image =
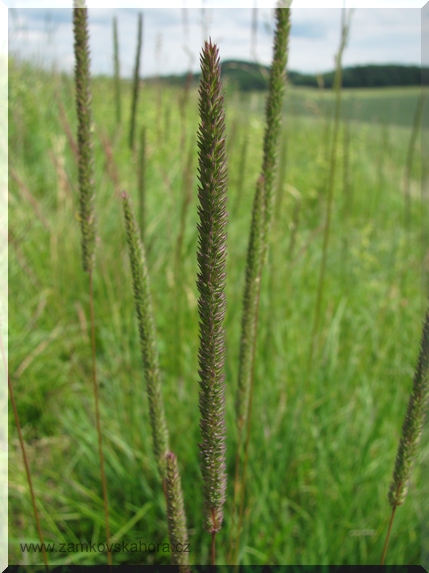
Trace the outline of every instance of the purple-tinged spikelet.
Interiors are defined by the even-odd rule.
[[[189,562],[188,541],[188,534],[186,524],[186,518],[183,499],[180,476],[178,468],[177,458],[173,452],[166,453],[166,477],[165,481],[166,491],[167,515],[169,536],[172,555],[172,560],[174,565],[179,565],[179,569],[182,573],[186,573],[190,572]]]
[[[197,255],[199,270],[197,281],[199,296],[198,304],[200,333],[199,366],[200,385],[199,402],[201,417],[200,425],[202,441],[200,445],[200,464],[203,481],[204,511],[204,526],[208,532],[217,532],[222,526],[226,484],[225,437],[225,393],[224,374],[225,336],[223,324],[226,306],[225,291],[226,276],[227,168],[225,141],[225,118],[219,60],[217,47],[209,41],[205,43],[200,61],[202,73],[199,90],[199,102],[200,122],[198,134],[199,162],[199,182],[198,195],[200,203],[198,208],[199,220],[198,226],[199,242]]]

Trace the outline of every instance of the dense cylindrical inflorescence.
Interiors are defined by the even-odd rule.
[[[177,458],[173,452],[166,453],[166,477],[165,482],[166,492],[167,514],[169,537],[172,554],[172,560],[174,565],[179,565],[180,573],[185,573],[190,572],[189,561],[189,548],[187,527],[180,476],[178,468]]]
[[[265,254],[267,247],[267,238],[272,216],[273,192],[273,187],[276,171],[276,160],[281,124],[281,117],[285,86],[285,79],[288,48],[288,40],[290,29],[290,9],[278,7],[276,11],[276,28],[275,32],[272,63],[269,82],[269,92],[266,105],[266,122],[263,147],[263,161],[261,174],[258,180],[254,199],[252,220],[247,253],[246,278],[243,301],[243,314],[241,332],[239,361],[238,384],[236,403],[237,425],[240,432],[247,419],[253,364],[252,356],[256,342],[259,302],[259,291]]]
[[[257,293],[260,279],[263,249],[263,232],[265,216],[265,207],[263,198],[264,190],[264,177],[262,176],[258,179],[255,199],[253,206],[249,245],[247,257],[244,299],[243,306],[245,310],[242,315],[240,352],[239,357],[239,381],[235,406],[239,431],[241,431],[244,423],[247,407],[249,386],[252,373],[252,362],[249,358],[252,352],[255,341],[254,335],[257,323],[259,298]],[[243,381],[249,381],[245,385]]]
[[[150,417],[153,439],[154,453],[162,480],[166,476],[165,456],[168,451],[168,434],[166,422],[160,377],[158,353],[156,346],[156,337],[145,252],[139,233],[138,226],[132,208],[131,202],[125,191],[122,195],[127,239],[132,275],[136,313],[138,322],[142,356],[149,400]]]
[[[202,441],[200,445],[200,464],[203,480],[204,510],[204,525],[206,530],[213,533],[220,529],[223,521],[223,505],[225,501],[226,477],[225,444],[225,398],[224,367],[225,345],[224,319],[226,306],[225,291],[226,278],[227,166],[225,143],[225,118],[218,49],[211,41],[205,43],[201,57],[201,68],[202,72],[199,89],[199,102],[200,122],[198,134],[199,164],[198,173],[199,221],[198,225],[199,239],[197,258],[199,269],[197,284],[199,295],[198,305],[200,333],[199,364],[200,387],[199,402],[201,417],[200,425]]]
[[[395,507],[404,503],[408,488],[408,484],[413,466],[416,459],[418,446],[420,442],[429,402],[429,308],[425,316],[422,333],[420,352],[414,376],[412,390],[402,428],[402,435],[399,443],[392,480],[388,496],[391,506]]]
[[[143,31],[143,15],[139,12],[138,19],[138,29],[137,46],[135,62],[134,73],[133,86],[132,103],[130,123],[129,144],[130,149],[134,149],[134,143],[136,128],[136,122],[138,98],[139,91],[141,50]]]
[[[273,202],[273,186],[276,174],[277,151],[279,146],[279,138],[281,126],[281,119],[286,79],[286,70],[288,51],[288,41],[290,30],[290,9],[278,7],[275,12],[276,24],[273,52],[273,58],[269,81],[269,91],[266,106],[266,123],[264,137],[262,175],[264,179],[265,190],[264,194],[265,208],[265,223],[264,235],[265,242],[272,218]]]
[[[113,31],[114,53],[114,68],[115,90],[116,119],[117,123],[120,124],[121,122],[121,95],[120,66],[119,51],[118,32],[118,28],[117,19],[115,16],[113,19]]]
[[[82,236],[81,242],[82,246],[83,267],[85,272],[90,272],[94,266],[95,253],[96,225],[94,203],[94,159],[92,139],[92,126],[90,73],[89,35],[88,28],[87,10],[84,6],[84,2],[75,1],[73,13],[75,62],[75,81],[78,127],[78,149],[79,153],[78,170],[78,176],[80,195],[80,210],[79,214]]]

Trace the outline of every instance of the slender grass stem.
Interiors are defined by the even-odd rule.
[[[132,102],[130,122],[129,141],[129,148],[134,150],[134,145],[136,126],[136,120],[139,89],[140,62],[141,56],[143,21],[143,16],[140,12],[138,15],[138,26],[137,45],[135,61],[133,87]]]
[[[7,374],[10,397],[19,439],[20,447],[22,453],[25,470],[30,491],[30,495],[33,508],[33,512],[37,531],[41,547],[44,564],[47,572],[49,572],[49,564],[42,531],[40,521],[39,514],[36,503],[36,498],[33,486],[31,474],[26,452],[18,413],[14,396],[13,388],[9,374]],[[3,358],[6,366],[3,346],[2,347]]]
[[[146,213],[146,151],[147,147],[146,140],[146,127],[142,126],[140,134],[140,150],[137,174],[138,176],[138,186],[139,208],[140,230],[143,244],[145,244],[146,226],[146,222],[147,218]]]
[[[393,523],[396,510],[397,506],[395,505],[392,509],[392,510],[389,522],[388,529],[386,536],[381,559],[380,564],[380,565],[384,565],[385,563],[385,559],[389,542]]]
[[[95,326],[94,306],[93,283],[93,273],[91,269],[89,273],[90,293],[90,310],[91,332],[92,364],[92,373],[95,409],[96,426],[97,432],[101,479],[103,499],[106,533],[107,555],[109,565],[112,565],[112,557],[110,543],[110,530],[108,504],[107,483],[105,473],[105,466],[102,439],[101,424],[99,406],[99,398],[97,378],[96,351]]]

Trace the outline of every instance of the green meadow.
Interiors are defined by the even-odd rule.
[[[412,126],[418,95],[421,88],[411,87],[390,87],[386,88],[367,88],[343,89],[342,96],[342,120],[352,120],[360,122],[368,122],[383,125],[392,125],[407,127]],[[335,102],[335,97],[332,90],[321,90],[292,87],[287,108],[292,113],[297,113],[301,115],[310,115],[319,116],[323,113],[327,114],[333,113]]]
[[[404,177],[419,89],[344,90],[337,154],[332,216],[323,297],[312,365],[308,362],[322,249],[335,98],[331,92],[287,86],[274,212],[266,264],[262,276],[244,525],[239,548],[239,564],[379,564],[391,510],[387,495],[418,353],[425,299],[428,292],[427,209],[422,202],[422,181],[428,181],[419,133],[414,146],[409,180],[410,214],[405,214]],[[132,83],[121,83],[122,122],[117,125],[112,78],[93,78],[93,97],[96,199],[98,234],[94,278],[95,330],[101,418],[112,542],[130,546],[113,554],[113,564],[170,564],[170,554],[161,548],[168,540],[164,498],[152,450],[148,405],[139,342],[120,193],[126,189],[139,212],[140,128],[146,129],[143,224],[170,441],[179,463],[189,533],[191,565],[209,562],[210,540],[202,524],[202,486],[199,462],[197,258],[197,85],[190,89],[141,84],[137,114],[138,137],[134,153],[128,147]],[[28,457],[45,542],[56,546],[48,555],[51,564],[106,564],[105,551],[85,551],[80,544],[106,542],[91,377],[90,318],[87,276],[82,270],[76,157],[73,151],[77,130],[73,77],[43,71],[11,59],[9,63],[9,369]],[[231,513],[237,435],[234,409],[247,244],[254,193],[262,159],[265,92],[241,93],[225,88],[228,170],[228,232],[226,338],[227,497],[223,527],[217,535],[217,564],[226,563],[232,534]],[[427,439],[411,478],[407,500],[397,509],[386,564],[421,564],[423,522],[429,518],[427,468],[429,450]],[[42,564],[42,553],[21,550],[23,543],[39,543],[13,413],[9,410],[9,563]]]

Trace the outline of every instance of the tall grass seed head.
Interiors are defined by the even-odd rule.
[[[198,227],[199,239],[197,258],[199,269],[197,284],[199,295],[198,305],[200,332],[199,367],[200,385],[199,402],[201,417],[200,425],[202,441],[200,445],[200,464],[203,480],[204,512],[204,525],[207,531],[214,532],[221,528],[225,498],[226,479],[225,440],[226,433],[225,420],[225,389],[224,376],[225,334],[223,324],[226,306],[225,291],[226,278],[227,168],[225,141],[225,118],[218,50],[210,41],[205,43],[201,57],[201,79],[199,89],[199,102],[200,122],[198,134],[199,163],[198,174],[200,184],[198,189],[199,205],[198,209],[199,219]]]

